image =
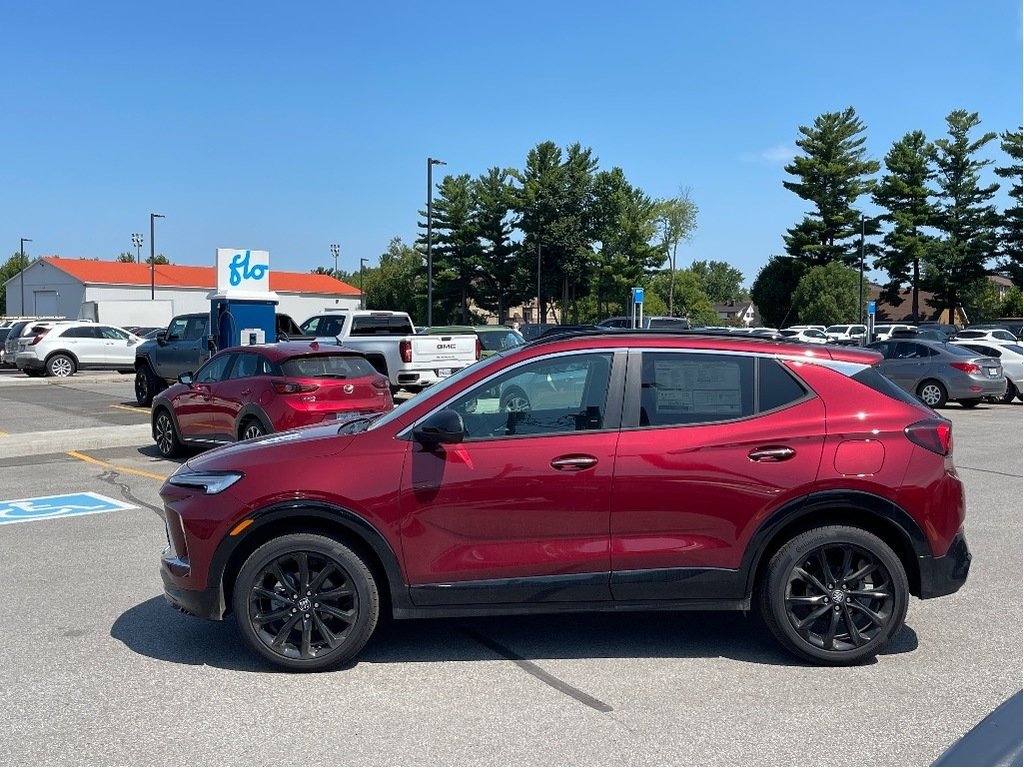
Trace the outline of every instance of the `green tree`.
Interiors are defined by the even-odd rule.
[[[800,322],[817,324],[850,323],[858,322],[860,317],[859,290],[860,277],[858,271],[836,262],[827,265],[811,267],[800,279],[793,294],[793,309]]]
[[[422,254],[396,237],[390,241],[387,251],[380,256],[378,268],[365,270],[365,295],[367,308],[407,310],[418,326],[426,322],[426,294],[425,267]]]
[[[888,224],[874,267],[885,271],[890,279],[883,295],[887,300],[894,303],[904,285],[909,283],[912,291],[911,308],[913,320],[919,319],[919,291],[921,276],[921,264],[927,250],[934,239],[922,231],[934,221],[937,207],[930,199],[933,193],[928,184],[936,176],[930,161],[935,148],[927,141],[924,132],[916,130],[905,134],[890,150],[884,159],[888,173],[883,176],[873,194],[874,202],[886,211],[879,218]]]
[[[1024,315],[1024,308],[1022,308],[1022,291],[1020,285],[1013,285],[1005,293],[1001,301],[999,311],[999,317],[1020,318]]]
[[[814,209],[784,237],[787,252],[811,264],[824,264],[836,261],[855,266],[859,259],[857,244],[860,233],[860,212],[854,207],[861,196],[872,192],[875,182],[867,176],[878,171],[880,163],[866,158],[864,126],[851,106],[842,112],[824,113],[816,118],[812,127],[802,126],[798,130],[803,137],[796,142],[804,154],[785,167],[785,171],[798,179],[784,182],[786,188],[814,205]]]
[[[992,201],[999,184],[981,186],[980,171],[992,161],[978,159],[978,152],[997,136],[989,131],[973,141],[969,133],[981,124],[977,113],[955,110],[947,116],[949,138],[936,139],[934,157],[937,170],[938,192],[938,209],[934,224],[941,234],[941,239],[928,249],[925,259],[930,266],[928,284],[943,307],[954,317],[961,289],[986,275],[986,263],[995,251],[997,215]]]
[[[656,224],[661,237],[661,244],[669,256],[669,276],[668,315],[674,314],[674,282],[676,271],[678,246],[681,242],[690,240],[697,226],[698,207],[690,197],[689,189],[681,189],[678,197],[658,201]]]
[[[740,299],[743,293],[742,284],[744,274],[726,262],[713,261],[694,261],[689,268],[697,277],[704,292],[712,303],[725,303]]]
[[[1002,260],[999,266],[1000,271],[1020,286],[1022,279],[1022,244],[1024,244],[1024,216],[1022,216],[1022,173],[1024,169],[1022,165],[1022,153],[1024,149],[1022,142],[1022,131],[1020,127],[1014,132],[1007,131],[1000,135],[1002,149],[1012,161],[1009,165],[997,167],[993,170],[998,176],[1011,180],[1009,192],[1012,204],[1001,213],[999,227],[999,252]]]
[[[649,292],[667,303],[669,291],[674,289],[676,302],[675,315],[685,317],[694,325],[719,325],[719,319],[713,308],[710,300],[703,289],[699,276],[691,270],[680,270],[672,277],[667,269],[653,276],[649,283]],[[645,313],[650,315],[659,314],[648,301],[645,301]]]
[[[0,303],[3,307],[3,314],[10,314],[10,308],[8,307],[6,291],[7,288],[6,283],[30,265],[30,260],[24,252],[15,252],[0,268]],[[20,289],[16,281],[13,287],[15,291]]]
[[[116,261],[119,263],[135,263],[136,260],[135,255],[128,252],[123,252],[118,255]]]
[[[789,322],[795,322],[793,310],[793,294],[801,278],[807,270],[806,264],[795,258],[773,255],[768,262],[758,273],[753,282],[751,289],[751,297],[758,309],[762,322],[768,326],[781,328]]]
[[[1001,316],[1002,303],[998,290],[991,280],[986,276],[973,281],[960,289],[960,302],[970,323],[975,323],[995,320]]]
[[[480,246],[477,223],[474,219],[474,199],[471,180],[468,173],[456,176],[445,176],[438,186],[438,194],[433,204],[433,238],[432,247],[433,307],[432,320],[437,324],[456,322],[469,323],[469,303],[474,294],[475,277],[480,273]],[[426,211],[421,226],[426,231]],[[420,242],[425,250],[426,241],[424,236]]]
[[[514,218],[513,211],[515,192],[511,183],[514,171],[494,167],[476,179],[473,185],[473,218],[480,245],[479,260],[480,265],[475,293],[476,301],[479,306],[497,315],[499,324],[508,321],[508,308],[521,303],[530,293],[533,260],[525,256],[511,239]]]
[[[163,265],[167,265],[171,263],[163,254],[156,254],[155,257],[147,257],[144,263],[150,264]]]

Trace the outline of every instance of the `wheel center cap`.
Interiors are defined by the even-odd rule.
[[[832,591],[831,596],[832,600],[839,605],[845,601],[845,593],[841,590],[836,589]]]
[[[311,602],[309,598],[304,597],[298,601],[297,606],[301,611],[306,611],[310,610]]]

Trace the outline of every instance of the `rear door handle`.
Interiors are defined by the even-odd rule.
[[[795,450],[785,446],[768,446],[755,449],[748,453],[748,457],[753,461],[758,462],[779,462],[788,460],[795,456]]]
[[[598,458],[587,455],[572,455],[557,458],[552,460],[550,464],[555,470],[574,471],[578,471],[590,468],[598,463]]]

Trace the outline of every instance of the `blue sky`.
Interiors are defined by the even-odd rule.
[[[1016,129],[1022,114],[1022,20],[1020,0],[828,3],[653,0],[633,3],[590,1],[443,2],[68,2],[0,0],[1,52],[0,258],[16,252],[20,236],[33,239],[27,254],[114,259],[142,231],[149,252],[149,212],[158,212],[156,247],[176,264],[213,264],[217,246],[267,249],[274,269],[300,271],[333,264],[328,245],[341,244],[340,268],[356,271],[362,256],[373,266],[393,236],[412,244],[426,199],[426,157],[448,161],[441,173],[480,175],[493,166],[523,167],[528,151],[542,141],[590,146],[604,169],[621,166],[630,182],[653,197],[670,197],[687,187],[700,210],[695,237],[680,249],[680,266],[698,258],[728,261],[743,272],[747,286],[808,206],[781,186],[799,128],[823,113],[853,106],[867,127],[867,151],[880,162],[893,142],[914,128],[939,139],[950,110],[978,111],[985,131]],[[986,155],[1005,162],[994,141]]]

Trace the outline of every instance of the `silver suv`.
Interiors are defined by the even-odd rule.
[[[76,321],[35,324],[32,328],[34,335],[22,336],[18,339],[18,348],[15,360],[16,366],[30,376],[47,375],[66,378],[79,370],[88,369],[116,370],[130,373],[134,371],[135,348],[143,339],[120,328],[88,322]]]
[[[8,332],[4,340],[4,345],[2,350],[2,364],[6,367],[15,367],[15,359],[18,349],[18,340],[23,334],[28,335],[33,327],[37,324],[45,321],[49,322],[65,320],[65,318],[49,317],[21,317],[8,326]]]

